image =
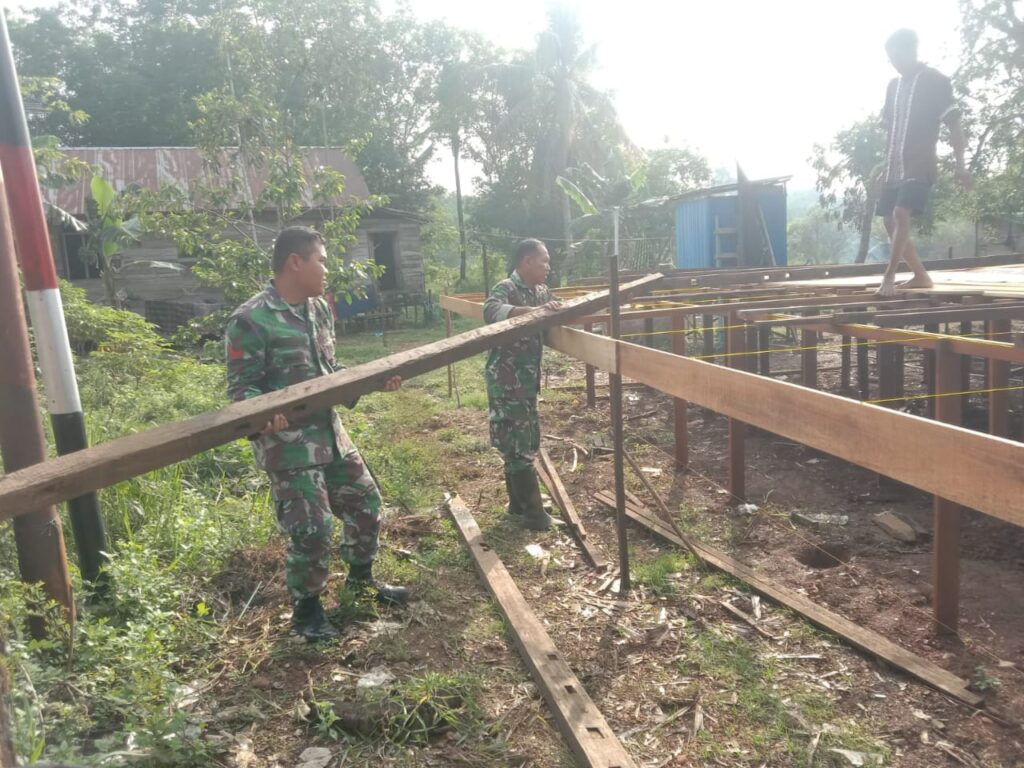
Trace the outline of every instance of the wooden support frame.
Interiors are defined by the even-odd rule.
[[[944,634],[956,634],[959,614],[960,538],[961,518],[960,505],[940,495],[935,495],[933,503],[934,529],[933,571],[933,599],[936,630]],[[945,394],[959,391],[965,359],[951,349],[951,345],[944,343],[936,350],[935,378],[935,419],[945,424],[960,425],[962,411],[961,402],[962,396]]]
[[[751,268],[729,269],[715,268],[667,270],[664,285],[666,289],[704,288],[726,287],[752,284],[765,287],[789,286],[802,281],[861,276],[881,275],[885,269],[885,264],[866,263],[856,264],[840,264],[767,268]],[[992,256],[934,260],[922,262],[928,271],[952,270],[1015,264],[1024,262],[1024,254],[1015,253]],[[578,280],[572,287],[603,287],[607,281],[607,276]],[[636,273],[627,273],[623,277],[637,277]]]
[[[1010,363],[1003,361],[987,360],[988,372],[987,388],[993,390],[988,394],[989,412],[989,433],[996,436],[1003,437],[1009,437],[1009,393],[1006,389],[1010,383]],[[991,320],[987,323],[987,335],[993,339],[1005,339],[1007,333],[1011,331],[1012,323],[1010,319],[1000,318]]]
[[[741,502],[746,500],[745,471],[745,450],[746,424],[730,415],[728,425],[729,479],[729,490],[735,500]],[[746,365],[745,345],[746,339],[745,329],[737,326],[739,322],[738,316],[734,312],[727,317],[729,329],[727,333],[728,368],[741,369]]]
[[[802,382],[806,388],[818,389],[818,353],[819,333],[813,330],[802,329],[800,338]]]
[[[849,296],[844,296],[845,301],[837,303],[794,306],[781,306],[766,310],[757,308],[740,310],[741,317],[756,321],[756,325],[771,325],[773,321],[770,315],[796,315],[803,313],[805,317],[786,318],[785,322],[786,326],[835,320],[849,316],[861,317],[868,319],[885,310],[879,309],[873,311],[841,313],[835,311],[848,308],[869,306],[884,307],[931,307],[934,303],[927,299],[908,300],[892,299],[880,299],[869,294],[863,301],[851,301]],[[836,313],[830,315],[813,314],[817,310],[830,309]]]
[[[0,520],[9,519],[24,511],[47,506],[176,462],[226,442],[256,434],[269,419],[280,412],[297,424],[309,413],[350,401],[363,394],[380,390],[388,378],[395,375],[408,379],[532,333],[538,333],[608,304],[607,291],[566,302],[557,310],[540,310],[312,380],[181,421],[113,440],[10,473],[0,478]],[[654,285],[661,278],[658,274],[623,286],[622,292],[635,292]]]
[[[839,386],[840,392],[845,394],[850,392],[851,386],[851,339],[847,336],[841,336],[840,358],[841,356]]]
[[[704,313],[702,316],[702,335],[703,343],[702,356],[706,358],[715,353],[715,335],[714,324],[715,320],[714,315]]]
[[[869,348],[866,342],[858,339],[855,343],[857,352],[856,356],[857,368],[857,380],[858,394],[861,400],[865,401],[870,399],[870,383]]]
[[[547,703],[555,723],[580,764],[589,768],[636,768],[636,765],[563,657],[526,601],[498,556],[486,542],[474,518],[460,497],[456,496],[448,502],[448,509],[462,538],[471,554],[479,574],[509,625],[513,639],[534,680]]]
[[[925,491],[1014,524],[1024,526],[1024,511],[1019,500],[1024,497],[1024,444],[870,404],[690,358],[681,358],[666,352],[574,331],[560,337],[559,350],[576,357],[576,341],[585,341],[592,355],[599,354],[595,347],[606,346],[603,357],[613,357],[616,346],[619,372],[624,376],[658,390],[837,457]]]
[[[812,324],[808,323],[804,327],[831,334],[846,335],[862,340],[878,341],[934,350],[941,341],[948,341],[959,354],[971,355],[991,359],[1002,360],[1012,363],[1024,364],[1024,347],[1013,343],[974,338],[963,338],[924,331],[881,328],[872,325],[828,323]],[[787,320],[777,320],[776,325],[787,325]]]
[[[688,424],[688,404],[686,400],[681,398],[674,398],[673,405],[674,453],[677,467],[685,471],[688,467],[689,459]],[[673,317],[672,353],[683,358],[687,351],[687,341],[685,332],[686,320],[685,316]]]
[[[761,375],[766,376],[771,375],[770,352],[771,347],[772,329],[769,327],[758,327],[757,332],[758,370]]]
[[[585,386],[587,407],[592,408],[596,407],[596,389],[595,382],[596,368],[588,363],[585,367]],[[584,332],[593,333],[593,324],[584,324]]]
[[[983,698],[968,689],[968,682],[888,640],[884,637],[817,604],[804,595],[775,583],[724,552],[689,537],[681,538],[671,528],[645,509],[629,503],[626,513],[632,520],[653,533],[696,554],[704,563],[740,579],[760,594],[794,611],[818,626],[837,635],[856,648],[881,659],[932,687],[951,696],[969,706],[977,708],[984,704]],[[599,494],[598,499],[607,506],[607,502]]]
[[[982,304],[952,308],[936,309],[932,311],[879,312],[874,315],[873,322],[880,327],[898,327],[937,322],[1008,320],[1017,319],[1024,320],[1024,304],[1014,302],[1007,304]]]

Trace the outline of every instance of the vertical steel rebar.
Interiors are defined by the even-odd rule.
[[[616,504],[616,516],[619,562],[620,595],[630,591],[631,586],[625,501],[623,417],[622,408],[622,376],[616,371],[609,374],[609,382],[614,458],[614,469]],[[614,208],[613,213],[614,247],[609,262],[609,285],[610,313],[609,336],[617,342],[621,334],[618,266],[619,254],[619,208]]]

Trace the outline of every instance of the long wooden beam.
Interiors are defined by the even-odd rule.
[[[933,306],[932,302],[927,298],[910,300],[888,299],[882,299],[867,297],[863,300],[851,301],[849,296],[845,296],[846,301],[828,305],[817,304],[811,305],[778,307],[767,310],[759,308],[740,310],[739,314],[743,319],[760,320],[768,320],[772,318],[763,316],[774,314],[794,314],[798,312],[805,312],[820,308],[826,308],[834,310],[856,307],[873,306],[879,307],[875,312],[886,311],[890,309],[896,309],[917,308]],[[791,325],[795,324],[788,318],[784,324]],[[823,318],[819,317],[819,321]]]
[[[819,322],[821,323],[800,323],[801,327],[835,335],[848,336],[864,340],[901,344],[927,350],[936,350],[939,343],[948,340],[956,353],[1015,363],[1024,363],[1024,347],[1013,343],[958,336],[952,336],[934,332],[885,328],[865,324],[851,323]],[[784,325],[788,323],[789,318],[781,318],[777,324]]]
[[[0,520],[71,498],[177,462],[218,445],[254,434],[274,415],[282,412],[292,423],[299,423],[306,415],[381,389],[386,379],[395,375],[408,379],[484,351],[520,337],[554,327],[608,304],[607,291],[565,302],[558,310],[541,310],[471,331],[241,402],[179,422],[164,425],[53,459],[0,477]],[[653,275],[621,287],[624,293],[636,292],[655,284],[661,276]]]
[[[755,284],[766,284],[823,278],[882,274],[886,265],[880,263],[862,264],[836,263],[820,265],[793,265],[784,267],[764,268],[747,267],[730,269],[716,268],[662,270],[666,280],[664,284],[666,288],[703,287]],[[923,262],[927,270],[936,271],[1008,265],[1024,262],[1024,254],[1016,253],[992,256],[934,260]],[[579,280],[573,286],[604,287],[607,283],[607,275]],[[635,278],[639,273],[621,273],[623,279]]]
[[[940,323],[973,320],[1024,319],[1024,304],[1014,302],[999,304],[979,305],[911,312],[907,311],[896,312],[882,311],[875,315],[873,322],[882,327],[915,325],[936,322]]]
[[[610,348],[602,356],[611,358],[617,345],[618,373],[663,392],[790,439],[936,495],[1023,527],[1024,521],[1024,444],[866,403],[737,370],[625,342],[576,332],[560,336],[559,350],[573,356],[578,333],[589,337],[585,342],[595,356],[601,344]]]
[[[881,275],[885,268],[885,264],[834,264],[830,265],[796,266],[770,269],[714,270],[691,276],[666,273],[665,288],[693,286],[712,287],[753,283],[763,285],[783,283],[787,284],[807,280],[819,280],[846,277]],[[941,271],[957,269],[968,269],[989,266],[999,266],[1024,262],[1022,254],[1009,254],[999,256],[945,260],[936,260],[925,262],[926,269],[930,271]]]
[[[722,551],[689,537],[682,539],[667,525],[647,510],[627,503],[627,516],[646,529],[679,546],[690,549],[701,561],[741,580],[757,592],[803,616],[814,624],[841,637],[856,648],[882,659],[916,678],[972,707],[981,707],[984,702],[982,697],[967,689],[968,682],[890,641],[884,637],[817,604],[804,595],[778,584]],[[606,507],[609,503],[608,492],[601,492],[595,496]]]
[[[588,537],[587,532],[563,483],[552,460],[543,446],[539,450],[539,462],[537,469],[541,480],[547,488],[556,504],[561,508],[568,527],[575,537],[586,559],[593,568],[599,571],[605,570],[608,565],[608,561]]]
[[[486,542],[474,518],[459,496],[449,500],[448,508],[458,530],[473,558],[478,572],[508,623],[513,638],[535,682],[543,695],[555,722],[579,763],[587,768],[632,768],[636,765],[553,642],[541,623],[532,611],[499,557]]]

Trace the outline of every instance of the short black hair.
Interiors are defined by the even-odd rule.
[[[528,238],[520,241],[516,246],[514,253],[513,264],[518,265],[527,255],[547,248],[541,240],[534,238]]]
[[[325,244],[325,239],[320,233],[310,227],[302,226],[293,226],[282,230],[277,237],[274,244],[272,263],[274,274],[278,274],[283,270],[288,257],[295,252],[304,258],[309,258],[316,243]]]
[[[911,52],[916,53],[918,48],[918,38],[917,34],[914,30],[907,28],[902,28],[895,31],[887,40],[885,44],[885,50],[890,51]]]

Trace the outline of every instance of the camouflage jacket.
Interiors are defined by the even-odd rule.
[[[537,334],[523,337],[507,344],[492,349],[486,362],[485,373],[488,395],[490,399],[522,400],[536,397],[540,387],[540,376],[543,347],[543,334]],[[484,305],[484,319],[488,324],[508,319],[509,314],[514,307],[526,306],[531,307],[541,306],[551,300],[548,288],[543,285],[531,289],[522,279],[515,270],[511,276],[495,285]]]
[[[228,391],[231,401],[241,401],[340,370],[343,366],[336,363],[333,318],[328,304],[323,298],[307,299],[305,306],[295,309],[283,300],[271,283],[267,288],[238,307],[229,319],[225,330]],[[258,467],[271,472],[331,463],[335,448],[342,457],[355,450],[332,407],[311,413],[299,421],[289,418],[289,428],[272,434],[253,438],[253,448]]]

